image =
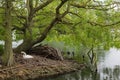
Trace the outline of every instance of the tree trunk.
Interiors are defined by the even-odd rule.
[[[23,43],[16,48],[14,50],[15,53],[20,53],[21,51],[25,51],[25,52],[29,50],[32,46],[32,39],[27,37],[25,38],[27,39],[24,39]]]
[[[12,48],[12,33],[11,28],[12,30],[11,26],[12,28],[11,23],[11,14],[12,4],[11,0],[5,0],[5,27],[4,25],[5,33],[5,44],[4,53],[2,57],[3,64],[6,66],[10,66],[13,65],[14,61],[13,53]]]
[[[33,15],[34,17],[33,10],[33,0],[27,0],[26,3],[27,8],[26,6],[27,13],[26,16],[26,21],[24,26],[25,28],[24,36],[23,43],[20,45],[15,49],[14,48],[14,52],[19,53],[21,52],[19,51],[28,51],[31,47],[31,46],[33,39],[32,31],[33,21]]]

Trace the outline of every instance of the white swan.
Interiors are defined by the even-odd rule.
[[[33,56],[29,55],[28,55],[23,51],[20,52],[23,54],[23,58],[25,59],[34,58]]]

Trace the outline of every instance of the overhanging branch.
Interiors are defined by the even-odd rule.
[[[115,25],[120,24],[120,21],[115,22],[107,24],[94,22],[92,21],[87,20],[87,23],[91,23],[89,24],[96,26],[97,25],[103,27],[111,26]],[[73,12],[69,12],[69,13],[78,17],[82,19],[83,19],[83,17],[79,15],[78,14]],[[80,23],[81,23],[81,22],[80,21]],[[79,24],[79,23],[78,22],[78,24]],[[75,26],[76,26],[76,25],[75,24]]]
[[[60,22],[58,21],[62,19],[61,18],[65,17],[64,16],[60,17],[60,12],[59,12],[61,7],[69,0],[64,0],[62,1],[61,2],[56,8],[56,16],[55,17],[51,22],[45,29],[41,35],[42,36],[40,36],[35,40],[33,41],[32,46],[37,43],[42,41],[46,38],[48,33],[57,22]]]
[[[79,8],[89,9],[100,10],[104,11],[108,10],[113,9],[117,6],[114,5],[119,3],[114,3],[116,2],[109,4],[104,5],[106,4],[95,4],[97,5],[93,4],[95,5],[82,4],[83,5],[76,3],[71,3],[71,6]]]

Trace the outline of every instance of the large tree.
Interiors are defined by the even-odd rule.
[[[43,3],[37,7],[34,7],[33,0],[29,1],[31,0],[26,0],[26,4],[27,8],[26,6],[27,14],[25,19],[24,17],[25,21],[24,24],[23,29],[20,30],[22,30],[24,34],[23,43],[15,49],[15,51],[20,52],[22,50],[26,51],[28,50],[34,45],[44,40],[46,37],[48,33],[56,23],[60,22],[63,17],[68,13],[68,9],[61,14],[60,15],[60,11],[61,7],[69,0],[61,0],[60,3],[59,2],[56,8],[55,7],[55,12],[54,16],[55,15],[53,19],[51,21],[39,36],[33,39],[33,35],[32,32],[33,34],[32,30],[34,25],[33,26],[34,22],[34,19],[36,16],[38,11],[41,10],[49,4],[55,0],[47,0],[45,3],[43,0]],[[18,17],[20,17],[19,15]]]
[[[55,26],[57,27],[56,31],[58,31],[64,26],[68,27],[69,29],[74,30],[76,30],[72,32],[78,31],[75,29],[90,28],[92,32],[92,26],[96,27],[100,26],[104,27],[109,26],[120,23],[119,21],[112,22],[112,19],[108,19],[109,15],[106,14],[109,14],[110,10],[114,10],[114,8],[116,4],[115,2],[105,1],[87,0],[56,0],[47,0],[43,1],[35,0],[26,0],[24,3],[18,2],[18,4],[22,4],[23,6],[21,7],[17,5],[18,6],[16,14],[17,18],[19,18],[18,22],[17,25],[14,25],[14,29],[18,30],[22,32],[24,36],[23,39],[23,43],[16,48],[15,51],[19,52],[22,50],[26,51],[36,44],[42,42],[46,37],[52,28]],[[34,29],[37,29],[35,28],[41,29],[38,35],[34,35]],[[80,36],[82,35],[81,32],[79,32]],[[52,7],[48,5],[52,5],[54,7]],[[57,26],[62,26],[58,28]],[[18,24],[19,22],[20,24],[19,26]],[[95,28],[94,30],[96,30]],[[86,32],[85,34],[87,34]]]
[[[3,64],[7,66],[10,66],[14,64],[14,60],[12,46],[12,32],[11,29],[12,31],[12,26],[11,22],[12,24],[11,19],[12,21],[11,17],[12,5],[12,0],[5,0],[5,14],[4,19],[5,19],[4,23],[4,27],[5,31],[4,36],[5,44],[4,49],[4,53],[2,59],[3,57]]]

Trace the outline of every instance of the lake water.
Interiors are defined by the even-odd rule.
[[[87,69],[83,69],[82,71],[79,71],[64,75],[62,75],[50,78],[44,79],[35,79],[38,80],[120,80],[120,50],[117,49],[113,47],[112,49],[111,47],[109,51],[105,51],[105,52],[100,54],[98,63],[97,64],[98,71],[96,72],[91,72],[91,71]]]
[[[15,48],[20,45],[23,41],[24,40],[21,40],[17,41],[13,41],[12,44],[12,48]],[[0,40],[0,45],[4,45],[6,43],[4,41]]]

